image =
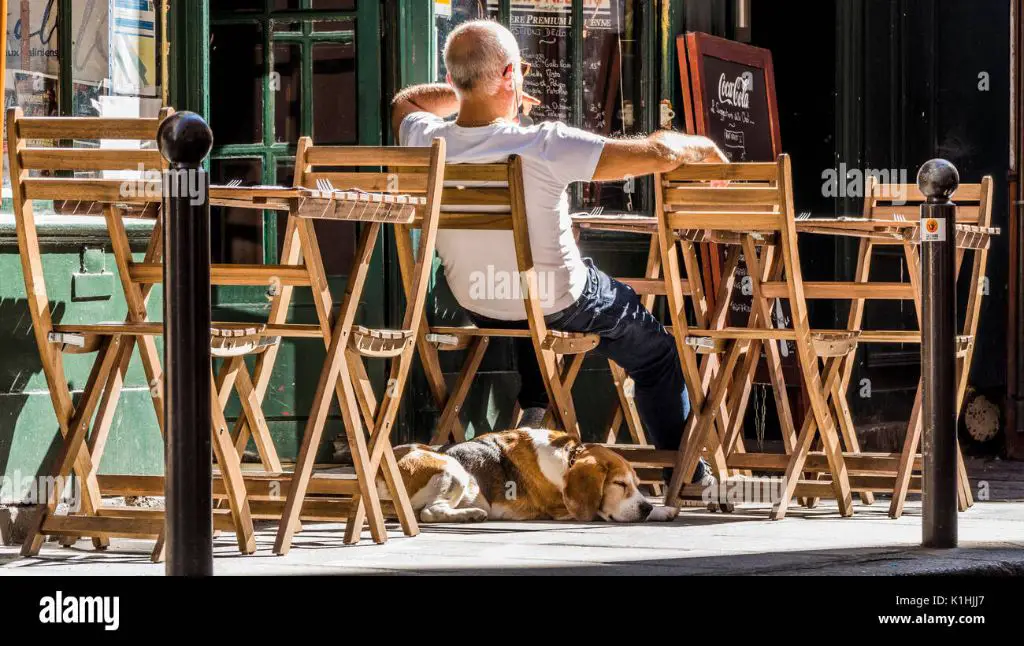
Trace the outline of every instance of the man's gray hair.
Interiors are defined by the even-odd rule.
[[[496,93],[500,84],[503,69],[510,64],[518,64],[520,60],[520,50],[513,34],[499,23],[489,20],[473,20],[460,25],[448,36],[444,50],[444,60],[453,85],[458,92],[471,92],[482,91],[489,96]]]

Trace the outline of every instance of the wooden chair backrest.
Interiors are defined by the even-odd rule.
[[[891,219],[894,215],[910,220],[920,219],[920,206],[927,200],[916,184],[899,184],[881,183],[876,176],[869,176],[866,181],[864,213],[865,217],[880,219]],[[992,203],[991,194],[993,181],[991,176],[985,176],[979,184],[961,184],[952,198],[957,207],[957,223],[990,227]]]
[[[35,200],[66,200],[126,204],[160,203],[160,175],[151,174],[167,167],[156,145],[157,131],[162,120],[174,112],[168,107],[157,118],[25,117],[21,108],[10,108],[7,115],[12,191],[16,209],[22,208]],[[114,140],[142,142],[143,146],[123,149],[109,148],[75,147],[73,141]],[[105,171],[141,171],[137,181],[103,176]],[[155,190],[138,190],[141,185]]]
[[[414,269],[409,267],[411,287],[403,329],[410,329],[412,322],[417,319],[425,304],[430,275],[428,267],[433,255],[438,225],[446,151],[445,140],[438,138],[428,147],[315,146],[310,138],[305,137],[299,140],[296,161],[295,186],[318,189],[318,180],[328,180],[336,190],[356,190],[426,196],[426,203],[417,207],[416,223],[423,231]],[[297,225],[305,229],[303,249],[307,262],[312,261],[311,254],[319,261],[319,246],[316,242],[312,221],[304,220]],[[393,170],[367,170],[371,168]]]
[[[776,163],[695,164],[682,166],[672,172],[655,176],[659,189],[656,193],[656,209],[668,232],[674,234],[695,230],[776,235],[787,289],[786,299],[790,301],[794,329],[808,331],[809,326],[797,240],[792,192],[791,162],[788,155],[781,155]],[[724,183],[728,185],[712,186],[711,182]]]
[[[515,246],[520,280],[523,287],[524,304],[530,327],[539,339],[547,335],[530,242],[525,200],[522,159],[515,154],[505,163],[479,164],[447,164],[445,170],[440,210],[439,229],[446,230],[508,231],[512,233],[512,241]]]

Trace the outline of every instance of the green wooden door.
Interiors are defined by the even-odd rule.
[[[381,111],[381,3],[376,0],[243,0],[227,2],[210,1],[210,31],[209,116],[216,144],[211,157],[212,182],[219,184],[241,179],[245,184],[292,185],[296,146],[299,137],[311,136],[318,145],[378,145],[382,142]],[[284,342],[263,407],[283,459],[294,457],[325,355],[322,342],[317,340]],[[215,208],[212,224],[213,262],[277,264],[286,220],[277,213]],[[318,235],[336,304],[341,300],[354,252],[357,230],[354,224],[317,222]],[[214,292],[214,320],[266,320],[270,309],[268,287],[219,287]],[[380,252],[362,303],[361,321],[380,326],[384,318],[384,274]],[[316,323],[316,316],[308,289],[296,289],[290,316],[291,322]],[[334,449],[330,439],[341,429],[337,417],[330,424],[319,458],[329,460]],[[229,417],[238,415],[236,401],[229,404]],[[380,379],[380,367],[370,375]]]

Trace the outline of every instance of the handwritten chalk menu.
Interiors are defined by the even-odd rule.
[[[510,28],[520,46],[523,59],[532,66],[532,72],[525,79],[525,92],[541,100],[541,105],[534,107],[530,115],[534,121],[571,121],[570,86],[572,63],[570,45],[573,32],[572,0],[514,0],[511,4]],[[614,39],[611,0],[586,0],[584,15],[584,30],[588,33],[584,43],[585,79],[606,70],[605,61],[598,56],[606,33]],[[602,100],[592,95],[595,83],[584,82],[584,127],[598,131],[603,131],[608,120]],[[497,13],[499,6],[497,0],[488,0],[488,10]]]
[[[704,60],[705,82],[712,87],[705,87],[705,130],[709,137],[717,142],[732,162],[773,161],[774,154],[771,130],[767,126],[768,113],[764,74],[762,70],[751,70],[740,64],[707,56]]]

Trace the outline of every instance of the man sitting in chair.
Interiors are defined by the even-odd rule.
[[[552,121],[528,127],[520,124],[525,104],[539,103],[524,93],[524,66],[514,35],[496,22],[481,20],[463,23],[449,35],[444,51],[448,83],[420,85],[402,90],[392,103],[393,127],[401,146],[428,146],[435,136],[447,140],[447,163],[499,163],[516,154],[522,158],[529,235],[545,320],[549,329],[594,334],[602,338],[596,352],[617,362],[635,382],[635,398],[642,421],[658,449],[678,449],[690,406],[673,336],[642,304],[637,292],[600,271],[591,260],[582,258],[573,233],[567,188],[573,182],[614,181],[672,170],[684,163],[726,159],[708,138],[661,131],[641,139],[610,139]],[[439,230],[436,244],[451,291],[479,328],[526,328],[526,313],[520,294],[514,298],[480,289],[481,276],[519,276],[510,232]],[[550,403],[530,339],[516,339],[518,366],[522,382],[518,400],[523,412],[521,426],[539,426]],[[702,461],[693,481],[711,478],[708,465]]]

